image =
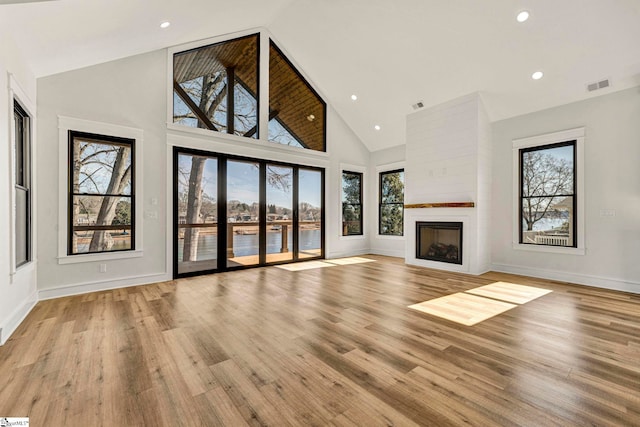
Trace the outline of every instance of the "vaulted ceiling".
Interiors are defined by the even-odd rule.
[[[405,143],[405,116],[413,111],[412,105],[421,100],[426,108],[478,90],[481,94],[490,119],[494,121],[619,90],[640,84],[640,0],[399,0],[226,0],[60,0],[40,2],[0,0],[0,36],[13,38],[37,77],[45,76],[165,47],[260,26],[266,27],[329,103],[372,151]],[[609,78],[611,87],[593,92],[586,91],[586,84]],[[515,21],[516,13],[525,9],[530,11],[530,19],[522,24]],[[545,72],[542,80],[532,80],[530,74],[539,70]],[[172,25],[163,31],[158,25],[166,19]],[[353,93],[359,97],[357,101],[350,100]]]

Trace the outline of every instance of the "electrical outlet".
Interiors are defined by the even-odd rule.
[[[100,264],[99,267],[99,272],[102,273],[106,273],[107,269],[107,265],[105,264]]]
[[[600,212],[600,216],[603,217],[615,217],[616,215],[616,210],[610,209],[601,209]]]

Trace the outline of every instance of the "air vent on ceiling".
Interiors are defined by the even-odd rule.
[[[411,106],[415,110],[416,110],[420,109],[424,107],[424,105],[423,101],[419,101]]]
[[[590,92],[601,89],[605,88],[610,87],[610,81],[609,79],[605,79],[600,81],[587,84],[587,91]]]

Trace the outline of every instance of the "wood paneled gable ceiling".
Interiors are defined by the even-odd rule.
[[[257,45],[255,35],[234,40],[211,45],[205,48],[198,48],[174,55],[174,77],[180,84],[208,74],[212,75],[224,71],[228,68],[234,68],[236,77],[242,81],[244,85],[252,90],[255,96],[257,85],[257,75],[256,71],[257,59]]]
[[[271,112],[277,113],[277,117],[304,146],[313,150],[324,151],[324,140],[325,104],[321,99],[272,42],[270,47],[269,64],[270,83],[269,94],[269,103]]]
[[[325,119],[325,103],[272,41],[269,53],[269,99],[270,119],[277,119],[283,127],[305,147],[319,151],[324,151],[325,137],[324,127]],[[256,71],[258,57],[257,52],[259,44],[256,34],[178,53],[174,55],[174,78],[177,83],[181,84],[206,75],[215,75],[229,68],[234,69],[236,79],[256,98],[258,84],[257,79],[259,75]]]

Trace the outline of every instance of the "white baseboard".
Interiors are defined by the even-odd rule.
[[[377,255],[388,256],[392,257],[405,258],[405,251],[404,249],[398,250],[388,250],[377,248],[372,248],[369,252],[369,253]]]
[[[325,257],[326,259],[330,259],[348,257],[364,255],[371,253],[372,252],[368,249],[364,249],[360,250],[352,251],[345,252],[347,251],[339,252],[334,252],[326,254]]]
[[[27,316],[38,302],[38,296],[37,291],[34,291],[17,309],[13,311],[5,321],[0,326],[0,346],[5,344],[8,339]]]
[[[640,294],[640,282],[611,278],[606,278],[602,277],[571,272],[552,270],[498,263],[492,263],[492,270],[494,271],[522,275],[583,285],[607,289]]]
[[[87,293],[141,285],[172,280],[172,277],[166,272],[161,274],[152,274],[129,277],[125,278],[100,281],[69,285],[53,288],[39,290],[38,293],[39,300],[44,300]]]

